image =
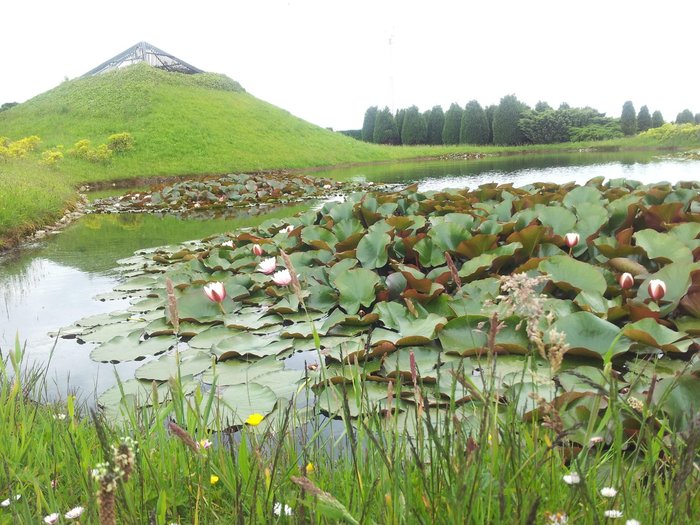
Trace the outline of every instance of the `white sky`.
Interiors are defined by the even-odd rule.
[[[138,42],[144,40],[204,70],[223,73],[240,82],[248,92],[320,126],[347,129],[360,129],[366,107],[387,105],[394,109],[416,104],[421,110],[477,99],[482,105],[497,103],[503,95],[512,93],[531,106],[543,99],[555,107],[564,100],[573,106],[589,105],[618,117],[625,100],[632,100],[637,110],[644,104],[671,120],[685,107],[700,113],[700,75],[698,67],[700,3],[696,0],[577,0],[462,0],[298,0],[200,1],[123,0],[106,2],[77,0],[16,0],[3,3],[0,13],[0,102],[22,102],[59,84],[66,77],[75,78]]]

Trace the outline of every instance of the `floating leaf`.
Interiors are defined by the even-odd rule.
[[[333,284],[340,294],[339,301],[340,305],[347,313],[352,315],[357,313],[361,306],[370,307],[376,298],[375,292],[375,288],[380,282],[379,278],[376,273],[368,269],[361,268],[349,270],[340,274],[333,280]]]
[[[548,258],[540,263],[539,270],[548,275],[556,285],[565,290],[569,290],[574,289],[578,291],[584,291],[600,295],[604,294],[607,284],[601,271],[596,267],[565,255],[556,255]]]
[[[631,343],[626,337],[620,337],[621,331],[617,326],[588,312],[577,312],[559,319],[553,324],[552,328],[566,335],[566,341],[570,347],[568,353],[572,355],[581,355],[601,358],[611,350],[613,356],[626,352]]]
[[[107,362],[116,363],[125,361],[140,360],[148,356],[161,354],[166,351],[175,344],[175,338],[167,336],[154,337],[141,341],[141,330],[137,330],[126,336],[116,336],[94,349],[90,354],[91,359],[101,362]]]
[[[212,361],[212,357],[209,353],[200,351],[196,352],[187,352],[175,353],[161,356],[157,360],[146,363],[140,367],[135,372],[135,378],[143,380],[148,380],[165,381],[171,378],[177,378],[178,376],[197,375],[210,368]]]

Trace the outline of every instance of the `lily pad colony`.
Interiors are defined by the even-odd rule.
[[[495,387],[500,405],[514,407],[524,417],[540,418],[543,406],[555,407],[571,441],[583,443],[586,427],[603,411],[612,394],[650,415],[667,428],[682,431],[700,405],[700,366],[697,337],[700,330],[700,197],[696,183],[641,185],[632,181],[594,179],[583,185],[532,184],[521,188],[492,184],[477,189],[418,193],[414,186],[390,193],[358,193],[284,221],[269,221],[250,231],[232,232],[185,244],[141,252],[120,262],[126,281],[101,299],[131,297],[129,310],[81,319],[65,335],[97,344],[90,355],[95,361],[112,362],[147,359],[133,378],[105,392],[98,401],[110,411],[125,401],[143,406],[168,395],[168,379],[179,375],[190,393],[200,384],[213,385],[219,402],[219,428],[240,425],[253,413],[272,414],[308,384],[315,394],[307,403],[326,414],[357,418],[377,409],[415,425],[415,411],[436,415],[447,406],[467,425],[474,421],[488,385]],[[633,433],[638,420],[631,418],[625,427]]]
[[[121,196],[99,199],[91,205],[91,211],[101,213],[149,212],[154,213],[167,211],[171,213],[204,215],[209,214],[220,215],[231,209],[254,206],[258,207],[273,204],[284,204],[311,199],[328,198],[343,192],[358,191],[364,184],[357,182],[341,182],[330,179],[300,175],[278,174],[230,174],[225,176],[216,178],[211,177],[199,180],[187,180],[154,188],[152,191],[131,192]]]

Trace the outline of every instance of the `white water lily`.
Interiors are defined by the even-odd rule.
[[[290,284],[292,280],[292,277],[288,269],[284,269],[274,273],[272,278],[274,283],[280,286],[286,286]]]
[[[276,268],[276,257],[271,257],[263,260],[259,263],[257,267],[257,271],[268,275],[273,273]]]

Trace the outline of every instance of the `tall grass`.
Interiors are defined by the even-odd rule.
[[[700,429],[697,424],[683,435],[668,434],[647,414],[622,403],[612,374],[608,374],[608,391],[598,393],[602,419],[592,413],[587,428],[590,443],[579,447],[567,441],[567,428],[558,420],[557,408],[540,405],[539,417],[523,418],[516,402],[504,407],[493,384],[479,389],[469,377],[454,373],[454,387],[472,391],[472,401],[438,408],[419,403],[414,410],[399,412],[395,403],[377,407],[366,397],[360,364],[347,365],[348,383],[336,385],[342,404],[336,420],[324,416],[308,385],[301,387],[295,403],[284,406],[257,425],[249,424],[240,429],[223,429],[217,419],[216,387],[187,398],[178,378],[171,378],[167,396],[154,392],[151,406],[137,413],[125,400],[119,418],[96,413],[91,417],[87,406],[75,406],[74,397],[59,405],[45,404],[45,369],[27,369],[22,364],[22,352],[18,343],[0,366],[0,457],[0,498],[11,502],[0,510],[0,523],[35,523],[53,512],[64,513],[77,506],[85,507],[82,523],[99,523],[98,484],[91,474],[95,467],[112,456],[111,446],[117,446],[127,436],[136,441],[134,469],[128,481],[118,480],[115,495],[116,522],[121,523],[507,523],[565,523],[607,524],[604,511],[614,509],[641,523],[691,523],[700,515],[698,452]],[[416,370],[411,395],[427,401],[432,390]],[[623,434],[622,418],[636,418],[640,430],[634,435]],[[595,438],[606,427],[614,428],[612,443],[598,443]],[[360,419],[351,419],[349,398],[363,408]],[[618,493],[611,498],[600,495],[603,487],[614,487]],[[564,477],[576,471],[580,481],[567,485]],[[484,357],[484,367],[493,366],[494,356]]]

